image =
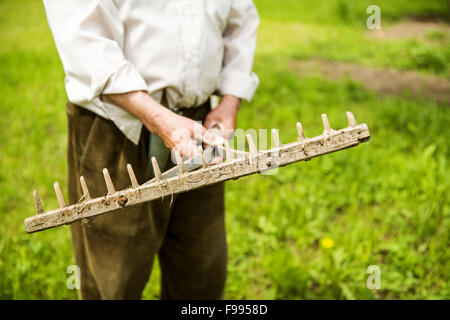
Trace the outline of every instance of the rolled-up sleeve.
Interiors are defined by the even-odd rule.
[[[248,101],[251,100],[259,84],[259,79],[252,71],[256,41],[256,33],[259,23],[259,17],[256,8],[251,0],[232,0],[232,3],[228,19],[228,23],[223,35],[224,45],[224,56],[223,67],[219,79],[219,92],[221,95],[230,94]]]
[[[147,84],[132,63],[125,58],[123,51],[124,28],[117,9],[112,1],[104,0],[44,0],[47,17],[66,75],[66,82],[71,82],[67,93],[70,101],[83,105],[88,101],[95,104],[104,109],[104,105],[98,97],[102,94],[114,94],[140,90],[147,91]]]

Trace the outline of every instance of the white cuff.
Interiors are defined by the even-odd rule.
[[[245,100],[250,102],[259,84],[259,80],[256,74],[252,72],[249,74],[238,72],[227,71],[221,73],[219,79],[219,86],[218,90],[221,95],[229,94]]]
[[[125,61],[117,67],[112,73],[98,77],[98,78],[93,77],[92,82],[92,87],[94,91],[94,96],[98,96],[101,94],[117,94],[141,90],[148,91],[148,87],[145,81],[133,65],[129,61]]]
[[[111,73],[104,76],[100,76],[96,78],[92,78],[91,86],[93,91],[93,96],[91,100],[104,111],[107,116],[124,134],[130,140],[137,145],[139,141],[142,127],[141,121],[127,111],[114,104],[103,101],[99,98],[101,94],[118,94],[141,90],[148,92],[148,88],[146,83],[134,66],[129,61],[125,61]]]

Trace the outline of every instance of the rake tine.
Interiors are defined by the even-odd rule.
[[[58,182],[55,182],[54,184],[54,188],[60,208],[62,208],[66,207],[66,205],[64,199],[63,194],[60,187]]]
[[[246,136],[249,147],[250,152],[251,156],[249,158],[249,162],[253,167],[253,163],[252,156],[255,156],[257,154],[257,150],[252,137],[250,134],[247,134]]]
[[[247,134],[246,136],[249,147],[250,153],[253,155],[257,154],[257,150],[252,137],[250,134]]]
[[[298,140],[299,142],[305,139],[305,137],[302,126],[300,122],[298,122],[297,121],[296,126],[298,133]]]
[[[103,172],[104,177],[108,192],[108,194],[114,194],[116,192],[113,183],[109,174],[109,171],[105,168],[104,167]]]
[[[131,164],[128,163],[127,165],[127,169],[130,179],[132,187],[136,188],[140,186],[139,185],[135,175],[132,167]]]
[[[155,178],[157,179],[155,180],[160,180],[162,179],[162,175],[158,164],[156,158],[153,156],[151,159],[152,164]]]
[[[348,125],[349,127],[353,127],[357,125],[357,123],[354,116],[352,112],[348,111],[346,113],[348,121]]]
[[[272,135],[273,141],[275,145],[276,148],[279,148],[281,144],[280,143],[278,132],[278,131],[279,130],[275,129],[270,130],[272,131]]]
[[[234,158],[233,154],[230,147],[229,143],[227,139],[226,140],[225,138],[224,143],[226,154],[226,160],[228,161],[232,161]]]
[[[201,145],[200,144],[197,148],[199,156],[200,156],[202,162],[202,166],[203,168],[207,166],[206,165],[203,155],[203,149]]]
[[[180,176],[182,174],[186,171],[184,166],[183,161],[178,150],[175,150],[175,155],[178,168],[178,172]]]
[[[83,194],[85,195],[85,199],[87,200],[91,199],[89,191],[85,180],[83,176],[80,176],[80,182]]]
[[[333,131],[332,130],[331,128],[326,114],[325,113],[320,116],[322,116],[322,120],[324,128],[324,134],[328,135],[329,134]]]
[[[43,208],[38,194],[36,190],[34,190],[33,193],[34,200],[37,212],[37,214],[41,214],[44,213],[44,209]]]

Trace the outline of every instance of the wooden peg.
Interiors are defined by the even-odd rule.
[[[157,179],[155,180],[160,180],[162,179],[162,175],[157,161],[155,157],[152,157],[151,160],[153,168],[155,178]]]
[[[104,177],[108,192],[108,194],[112,194],[116,192],[108,170],[105,168],[104,167],[103,172]]]
[[[41,214],[44,213],[44,209],[43,208],[38,194],[36,190],[34,190],[33,193],[34,200],[37,212],[37,214]]]
[[[64,197],[58,182],[55,182],[54,184],[54,188],[60,208],[62,208],[66,207],[65,200],[64,202]]]
[[[130,179],[132,187],[135,188],[139,187],[139,185],[135,175],[132,167],[131,164],[127,164],[127,169]]]
[[[329,134],[333,131],[332,130],[331,128],[326,114],[325,113],[320,116],[322,116],[322,120],[324,128],[324,132],[325,134]]]
[[[353,127],[357,125],[357,123],[354,116],[352,112],[348,111],[346,113],[348,121],[348,125],[349,127]]]
[[[89,191],[85,180],[83,176],[80,176],[80,182],[83,194],[84,194],[86,200],[87,200],[91,199]]]
[[[202,162],[202,167],[206,167],[206,163],[204,159],[203,153],[203,149],[201,145],[200,144],[197,148],[198,152],[198,154]]]
[[[229,143],[227,139],[224,139],[224,143],[226,154],[226,160],[228,161],[232,161],[234,159],[233,154],[230,147]]]
[[[252,137],[250,134],[247,134],[246,136],[249,147],[250,153],[253,155],[257,154],[257,150]]]
[[[272,134],[272,138],[276,148],[280,148],[280,142],[279,138],[278,131],[277,129],[273,129],[271,130]]]
[[[300,141],[305,139],[305,136],[303,131],[302,126],[300,122],[297,122],[296,125],[298,133],[298,140]]]
[[[178,150],[175,150],[175,155],[178,168],[178,174],[180,175],[186,172],[183,162],[183,161],[180,154]]]
[[[253,155],[254,157],[257,153],[257,150],[252,137],[250,134],[247,134],[246,136],[249,147],[250,152],[251,156],[249,157],[249,161],[250,165],[254,165],[252,158]]]

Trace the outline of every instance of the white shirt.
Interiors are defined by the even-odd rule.
[[[123,93],[138,90],[146,91],[159,102],[164,91],[169,108],[194,107],[203,104],[213,93],[228,94],[250,101],[260,81],[252,71],[256,39],[256,32],[259,22],[257,10],[251,0],[44,0],[47,17],[66,74],[65,83],[68,98],[72,103],[86,108],[107,119],[111,119],[132,142],[138,143],[142,126],[141,121],[116,105],[102,101],[99,95]]]

